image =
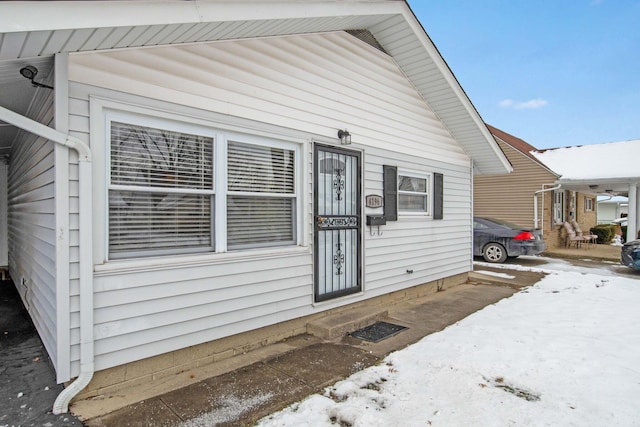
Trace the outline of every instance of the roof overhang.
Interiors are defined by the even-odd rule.
[[[21,67],[37,60],[44,68],[56,53],[188,43],[346,30],[368,30],[387,53],[392,56],[400,68],[472,160],[475,174],[496,174],[512,172],[512,168],[478,113],[406,2],[402,0],[312,1],[285,0],[273,1],[260,0],[248,1],[195,0],[189,1],[158,0],[140,1],[124,0],[120,1],[16,1],[0,3],[0,88],[22,85],[26,96],[36,90],[17,72]],[[9,99],[4,99],[0,93],[0,105],[12,109]]]
[[[629,191],[630,185],[636,184],[636,185],[640,184],[640,177],[616,178],[572,179],[564,179],[560,178],[556,182],[563,189],[585,193],[598,194],[604,194],[627,195]]]

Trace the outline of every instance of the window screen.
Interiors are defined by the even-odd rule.
[[[228,149],[227,244],[229,249],[290,244],[295,243],[295,154],[294,150],[229,141]]]
[[[111,257],[138,256],[208,249],[213,250],[212,214],[213,210],[213,138],[203,136],[116,122],[112,122],[110,130],[111,143],[110,150],[111,163],[109,195],[109,252]]]
[[[399,174],[398,177],[398,207],[401,212],[413,212],[426,213],[428,209],[428,181],[426,177],[423,177],[404,175]]]

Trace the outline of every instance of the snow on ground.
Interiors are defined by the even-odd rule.
[[[180,427],[209,427],[225,423],[229,423],[241,417],[242,415],[270,399],[272,394],[268,393],[250,398],[237,396],[225,396],[224,403],[220,409],[205,413],[195,418],[181,424]]]
[[[499,273],[491,271],[483,270],[473,270],[477,273],[497,277],[508,279],[513,279],[517,276],[510,275],[505,273]]]
[[[533,286],[476,313],[438,333],[426,337],[416,344],[388,356],[383,363],[360,372],[282,411],[260,420],[259,426],[521,426],[640,426],[640,279],[618,277],[605,269],[570,268],[563,262],[551,262],[543,267],[552,273]]]
[[[482,267],[488,267],[502,269],[506,271],[510,270],[531,271],[537,271],[547,273],[574,272],[594,274],[608,276],[613,274],[611,269],[605,264],[611,264],[616,266],[620,265],[619,263],[601,262],[594,267],[587,267],[575,264],[560,258],[551,258],[539,256],[522,256],[517,259],[542,261],[545,263],[538,267],[532,267],[515,264],[500,264],[480,262],[474,262],[474,271],[478,271]],[[584,259],[580,261],[590,262],[590,259]]]

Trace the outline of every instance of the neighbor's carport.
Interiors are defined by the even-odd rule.
[[[531,153],[548,167],[561,175],[555,183],[563,189],[587,193],[627,196],[629,203],[627,241],[636,239],[640,228],[640,168],[637,163],[640,158],[640,140],[627,141],[559,148]]]

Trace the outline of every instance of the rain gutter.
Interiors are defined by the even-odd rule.
[[[90,147],[84,142],[77,138],[59,131],[0,106],[0,120],[60,145],[73,149],[78,153],[79,177],[79,227],[80,249],[79,253],[80,289],[80,373],[76,380],[63,390],[56,399],[53,406],[53,414],[59,414],[68,412],[69,401],[89,384],[94,374],[93,293],[92,214],[92,155]]]

